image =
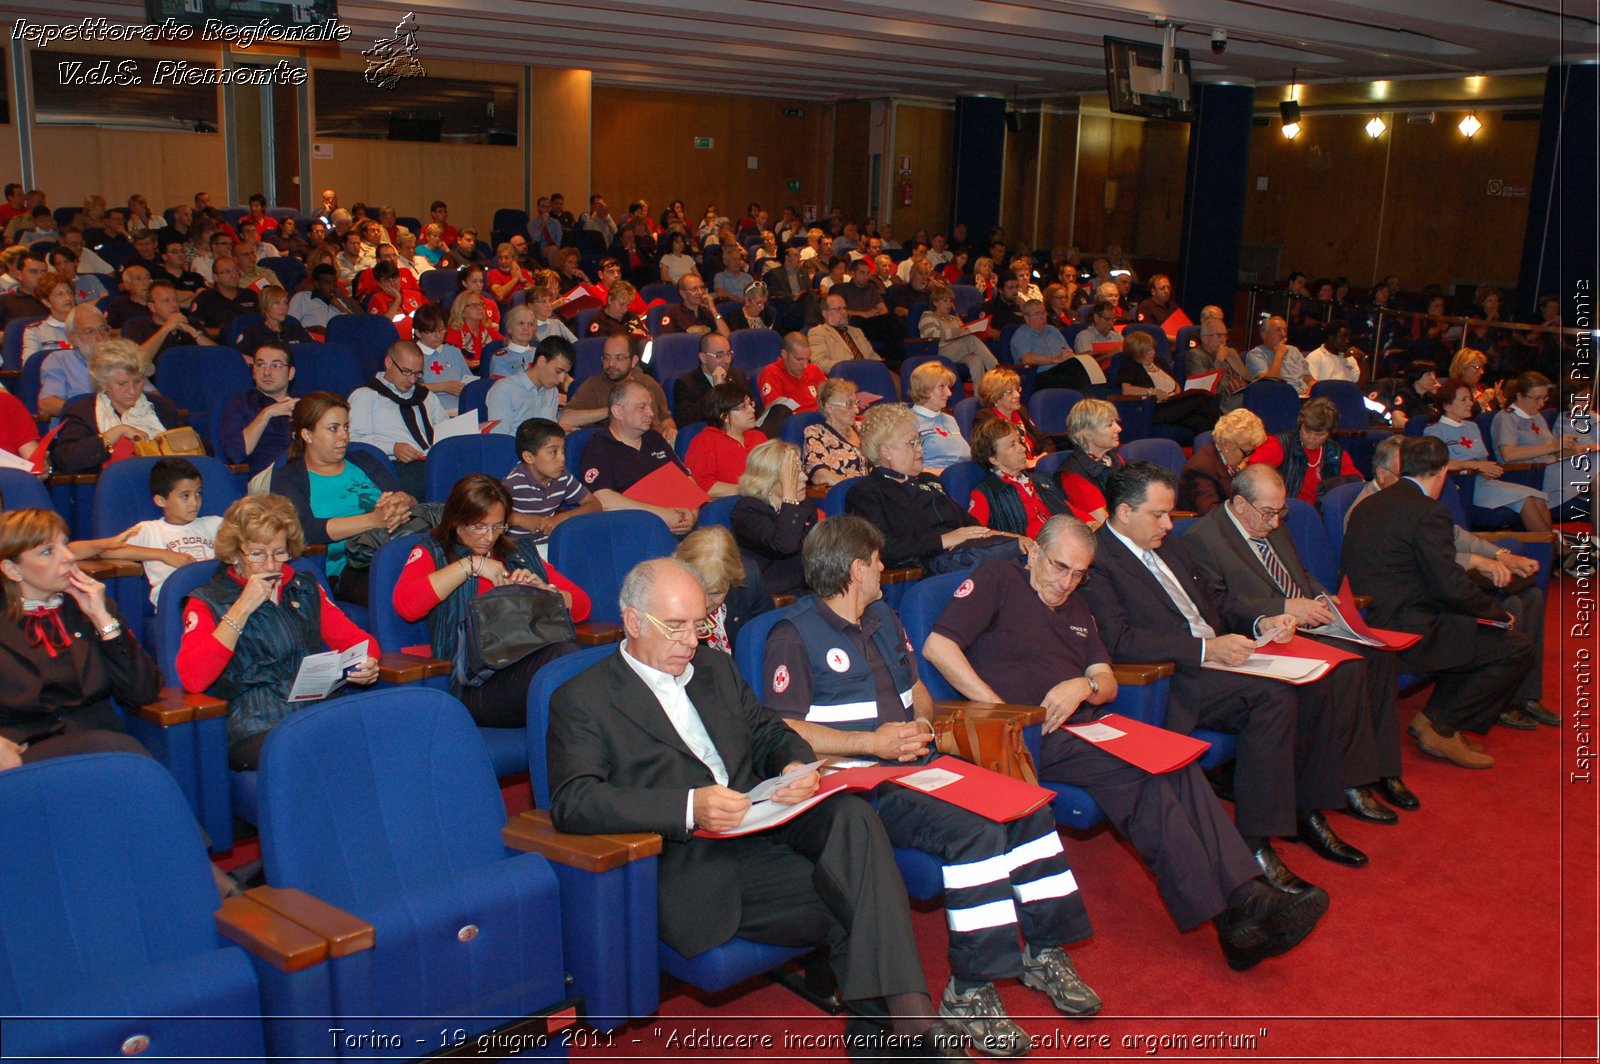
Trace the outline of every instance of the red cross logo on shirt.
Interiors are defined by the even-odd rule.
[[[833,671],[841,673],[847,671],[850,666],[850,659],[846,652],[839,648],[833,648],[827,652],[825,659],[828,665]]]
[[[435,375],[442,375],[444,367],[440,361],[436,360],[429,365],[430,371]]]
[[[1473,439],[1466,437],[1462,437],[1459,442],[1464,449],[1471,450],[1474,445]]]

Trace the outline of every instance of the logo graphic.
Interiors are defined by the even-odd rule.
[[[419,547],[415,547],[408,557],[406,564],[409,565],[419,559],[423,553],[423,548]]]
[[[361,52],[368,62],[364,75],[369,83],[390,90],[395,89],[403,78],[426,77],[426,72],[416,55],[418,49],[417,26],[414,13],[409,12],[396,26],[394,38],[376,40],[372,47]]]
[[[975,587],[973,580],[967,579],[958,587],[954,593],[954,598],[964,598],[970,595],[973,591]]]
[[[586,484],[591,484],[597,479],[599,471],[597,467],[593,467],[584,471],[584,480]]]
[[[773,689],[777,693],[782,693],[786,691],[790,684],[790,675],[786,665],[779,665],[774,674],[772,683]]]
[[[850,667],[850,659],[847,653],[841,648],[833,648],[828,651],[825,659],[830,669],[838,673],[845,673]]]
[[[191,610],[186,614],[185,625],[185,634],[193,632],[198,625],[199,619],[197,611]]]

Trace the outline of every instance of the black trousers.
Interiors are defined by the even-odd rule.
[[[1296,765],[1298,704],[1297,689],[1273,680],[1208,670],[1192,681],[1191,692],[1201,705],[1198,726],[1238,734],[1235,768],[1235,817],[1239,833],[1246,836],[1294,835],[1297,804]]]
[[[1534,645],[1525,634],[1477,624],[1462,664],[1452,669],[1434,672],[1435,687],[1425,712],[1430,721],[1450,729],[1486,732],[1513,697],[1537,661]]]
[[[1401,776],[1400,731],[1398,716],[1398,679],[1400,671],[1397,653],[1336,639],[1306,636],[1324,645],[1360,655],[1365,675],[1365,695],[1366,713],[1373,741],[1370,753],[1362,751],[1359,764],[1347,765],[1346,786],[1357,786],[1372,782],[1379,777]],[[1365,779],[1357,778],[1367,772],[1376,773]]]
[[[1179,930],[1188,930],[1225,911],[1228,897],[1236,888],[1260,875],[1260,867],[1195,763],[1166,774],[1151,774],[1107,753],[1064,729],[1043,737],[1041,779],[1077,785],[1088,791],[1119,832],[1131,842],[1156,880],[1162,899]]]
[[[1344,662],[1315,683],[1295,687],[1299,695],[1295,768],[1297,805],[1300,812],[1344,806],[1344,788],[1375,782],[1379,775],[1375,741],[1368,705],[1368,672],[1363,662]]]
[[[329,584],[335,600],[351,603],[365,607],[369,605],[370,569],[366,567],[358,568],[346,565],[336,577],[330,578]]]
[[[780,946],[829,946],[831,963],[844,1000],[857,1001],[911,993],[926,994],[927,987],[911,926],[908,901],[884,826],[867,802],[850,794],[826,799],[780,828],[718,844],[735,848],[738,857],[741,916],[738,936]]]
[[[94,753],[123,752],[150,756],[147,750],[136,740],[124,733],[105,729],[84,729],[80,730],[67,730],[43,739],[31,741],[20,755],[21,763],[26,764],[62,757]]]
[[[425,462],[421,460],[406,462],[395,460],[392,463],[400,490],[410,494],[415,499],[422,500],[425,496]]]
[[[1156,404],[1153,416],[1153,424],[1186,428],[1196,433],[1211,431],[1220,415],[1216,400],[1209,396],[1197,393],[1181,394],[1167,401]]]
[[[527,692],[537,671],[551,661],[582,649],[574,642],[560,642],[545,646],[518,662],[498,671],[481,686],[460,688],[458,696],[479,727],[506,728],[526,727],[527,718]]]

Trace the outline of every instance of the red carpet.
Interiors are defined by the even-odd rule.
[[[1567,718],[1565,727],[1523,733],[1496,728],[1484,743],[1498,765],[1475,773],[1426,757],[1405,739],[1405,777],[1424,804],[1392,827],[1363,824],[1340,814],[1331,818],[1340,834],[1369,853],[1371,865],[1355,870],[1327,863],[1295,843],[1279,845],[1291,868],[1330,891],[1332,909],[1309,939],[1294,951],[1241,974],[1226,969],[1213,929],[1178,934],[1134,852],[1108,830],[1066,840],[1097,934],[1069,950],[1082,973],[1107,1003],[1099,1018],[1067,1022],[1040,996],[1013,983],[1000,986],[1008,1010],[1037,1040],[1031,1060],[1162,1057],[1270,1060],[1596,1059],[1596,798],[1600,781],[1573,784],[1581,737],[1593,751],[1594,676],[1578,666],[1593,663],[1596,640],[1570,634],[1594,610],[1594,580],[1555,583],[1547,613],[1546,702]],[[615,1033],[613,1044],[575,1049],[575,1057],[696,1060],[797,1058],[843,1059],[837,1050],[785,1047],[784,1037],[842,1033],[843,1020],[823,1015],[781,987],[763,983],[710,1002],[681,987],[666,986],[659,1016]],[[936,996],[947,978],[942,908],[914,913],[927,976]],[[771,1035],[770,1046],[705,1048],[683,1038],[706,1033],[722,1037]],[[1402,702],[1402,724],[1426,701],[1426,690]]]

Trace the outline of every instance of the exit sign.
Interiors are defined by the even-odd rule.
[[[694,148],[699,149],[712,149],[714,146],[714,140],[710,137],[694,137]]]

